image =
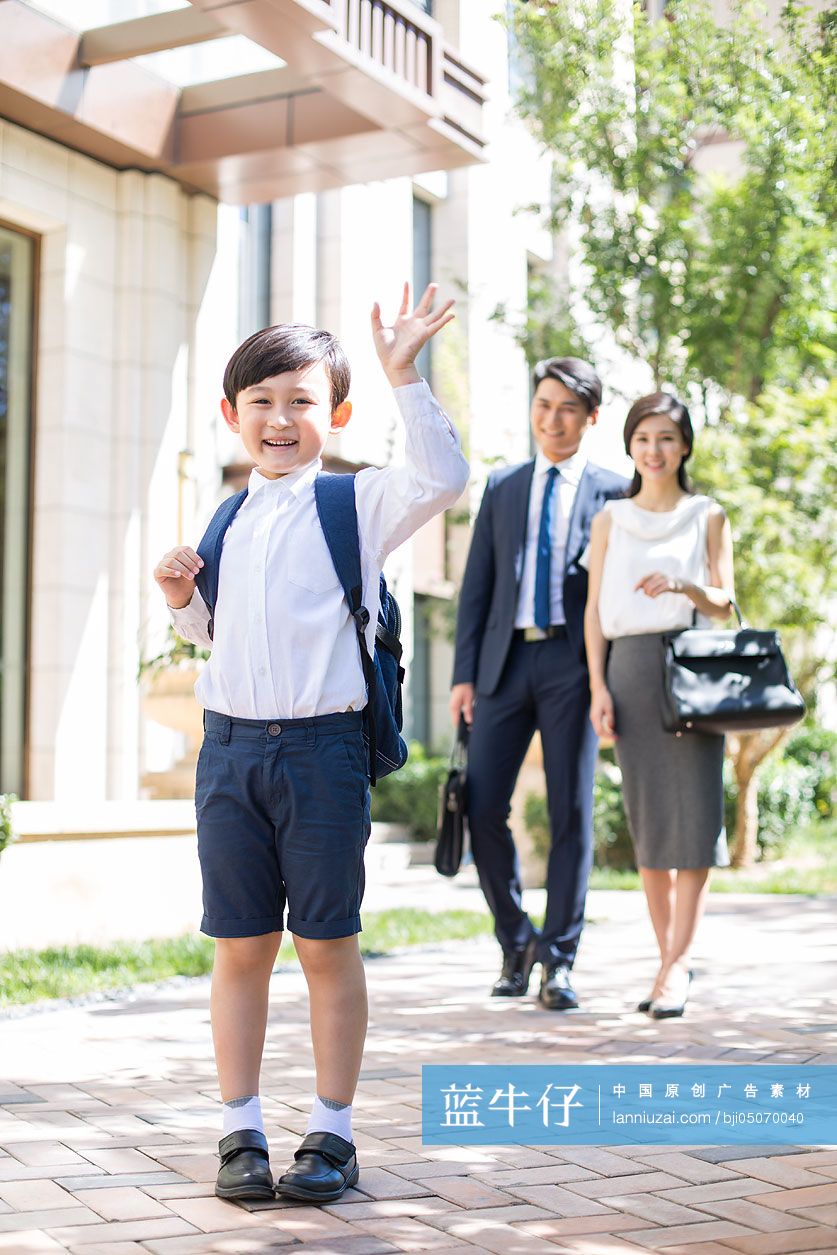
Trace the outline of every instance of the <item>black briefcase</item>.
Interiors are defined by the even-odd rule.
[[[453,748],[448,773],[440,788],[436,846],[434,862],[437,872],[446,877],[455,876],[460,868],[468,841],[467,806],[467,749],[469,729],[463,717],[460,722]]]
[[[664,725],[668,731],[678,734],[689,732],[720,734],[727,732],[746,732],[791,725],[804,717],[805,705],[790,675],[777,632],[769,630],[756,630],[744,624],[738,606],[733,604],[740,625],[736,630],[690,629],[664,635],[665,683]]]

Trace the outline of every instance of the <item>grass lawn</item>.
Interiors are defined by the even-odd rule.
[[[748,870],[716,869],[712,875],[710,891],[715,893],[828,894],[837,893],[837,821],[823,821],[794,835],[781,858],[761,863]],[[617,871],[605,868],[595,868],[591,874],[590,887],[596,889],[636,889],[641,887],[638,873],[631,871]]]
[[[174,976],[202,976],[211,970],[214,944],[202,934],[166,940],[118,943],[104,947],[89,946],[57,947],[40,951],[22,950],[0,953],[0,1008],[28,1004],[46,999],[65,998],[126,988],[142,982],[157,981]],[[435,913],[404,909],[364,914],[364,929],[360,936],[361,951],[366,956],[379,955],[400,947],[493,934],[493,928],[489,915],[466,910]],[[287,938],[280,951],[279,961],[294,959],[293,943]]]
[[[106,947],[80,946],[0,953],[0,1008],[128,988],[138,983],[159,981],[174,976],[206,975],[212,967],[213,942],[200,934],[167,940],[117,943]],[[750,871],[716,870],[712,880],[712,893],[767,893],[818,894],[837,893],[837,823],[821,823],[794,836],[782,859],[760,864]],[[439,912],[405,909],[364,913],[364,930],[359,939],[363,955],[380,955],[401,947],[494,934],[489,914],[467,910]],[[639,889],[637,873],[594,869],[590,883],[593,889]],[[294,959],[293,943],[288,938],[280,951],[280,962]]]

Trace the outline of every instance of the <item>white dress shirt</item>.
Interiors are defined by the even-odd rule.
[[[534,627],[536,562],[539,530],[548,470],[554,465],[561,474],[553,490],[550,574],[550,625],[560,625],[566,622],[563,604],[563,587],[566,545],[572,508],[580,479],[587,462],[586,454],[579,451],[563,462],[553,463],[539,450],[536,456],[530,496],[526,539],[522,572],[518,593],[516,628]]]
[[[300,718],[361,709],[367,700],[355,628],[317,516],[313,482],[323,465],[319,461],[273,481],[254,469],[249,478],[248,494],[226,534],[221,557],[213,640],[208,633],[209,613],[196,587],[188,607],[169,610],[177,634],[213,652],[194,689],[206,709],[245,719]],[[386,556],[435,515],[456,502],[467,484],[468,468],[455,431],[424,380],[393,390],[406,427],[406,465],[364,469],[355,476],[364,601],[370,615],[366,641],[373,652],[379,603],[379,576]]]

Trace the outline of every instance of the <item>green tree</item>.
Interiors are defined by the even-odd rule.
[[[815,18],[798,2],[787,3],[774,29],[759,6],[735,2],[725,25],[715,23],[708,0],[673,0],[661,21],[651,22],[641,5],[619,0],[569,0],[537,4],[516,0],[509,17],[514,35],[531,69],[517,106],[555,162],[552,226],[578,225],[586,304],[621,346],[651,364],[657,384],[697,385],[705,396],[719,393],[722,405],[735,395],[754,400],[769,382],[791,387],[820,374],[835,350],[832,309],[837,130],[830,83],[835,67],[835,12]],[[718,142],[737,143],[737,157],[724,174],[706,174],[705,154]]]
[[[620,346],[651,365],[656,383],[702,399],[704,413],[717,421],[701,434],[694,466],[703,487],[727,507],[736,538],[738,595],[752,622],[781,628],[800,684],[811,695],[831,650],[825,626],[834,590],[826,573],[833,557],[835,393],[821,387],[835,360],[834,283],[837,114],[833,105],[837,11],[815,15],[795,0],[785,3],[774,25],[761,5],[733,1],[723,26],[715,22],[708,0],[670,0],[662,20],[651,22],[641,5],[624,0],[581,0],[533,3],[514,0],[509,25],[531,71],[517,105],[554,162],[553,228],[575,227],[587,306]],[[757,822],[756,768],[781,739],[781,733],[732,738],[730,746],[739,792],[734,859],[741,866],[755,857]],[[723,164],[706,159],[717,144],[725,144]],[[531,314],[525,330],[533,346],[539,338]]]
[[[697,441],[691,470],[698,487],[723,504],[730,519],[735,546],[736,593],[744,615],[756,626],[769,624],[779,630],[794,677],[810,705],[815,707],[818,688],[831,677],[834,648],[835,560],[837,556],[837,508],[834,489],[837,482],[837,381],[828,387],[794,394],[770,388],[759,400],[730,415],[724,423],[704,429]],[[742,867],[754,862],[757,848],[758,812],[756,768],[790,733],[781,729],[729,739],[738,792],[733,864]]]

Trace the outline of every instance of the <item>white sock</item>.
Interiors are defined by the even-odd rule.
[[[260,1097],[253,1095],[247,1095],[223,1103],[223,1135],[247,1129],[252,1129],[264,1133],[265,1129],[261,1110]]]
[[[333,1100],[316,1096],[313,1105],[306,1133],[317,1132],[333,1132],[348,1142],[352,1143],[352,1105],[339,1103]]]

